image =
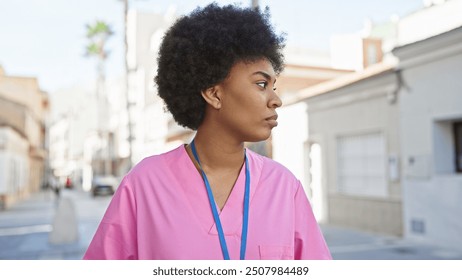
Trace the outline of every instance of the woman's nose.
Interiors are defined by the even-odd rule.
[[[271,96],[269,100],[268,107],[273,108],[277,108],[282,106],[282,101],[279,97],[274,90],[271,90]]]

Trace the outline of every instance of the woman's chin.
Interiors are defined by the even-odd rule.
[[[257,134],[257,133],[252,134],[251,136],[247,137],[246,142],[259,142],[267,140],[271,135],[271,130],[263,132]]]

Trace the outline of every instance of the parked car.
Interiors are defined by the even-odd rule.
[[[102,195],[113,195],[119,184],[119,183],[118,179],[114,176],[110,175],[98,175],[93,177],[91,191],[93,196]]]

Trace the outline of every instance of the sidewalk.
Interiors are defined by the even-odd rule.
[[[454,250],[433,245],[391,236],[387,236],[359,231],[331,225],[323,224],[321,228],[332,255],[333,259],[340,260],[462,260],[462,251]]]
[[[76,200],[79,195],[78,191],[67,191],[62,192],[60,199],[56,198],[55,194],[50,191],[41,191],[24,200],[17,203],[10,208],[0,212],[0,259],[21,260],[77,260],[81,259],[88,245],[90,236],[96,228],[98,221],[90,221],[79,218],[78,225],[69,225],[68,221],[75,223],[75,213],[71,213],[68,209],[60,207],[64,202],[76,204]],[[66,237],[69,233],[68,227],[78,226],[79,236],[75,237],[71,240]],[[61,214],[57,215],[59,209]]]

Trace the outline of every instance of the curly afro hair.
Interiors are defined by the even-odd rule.
[[[272,64],[277,75],[283,70],[284,57],[282,53],[285,39],[283,35],[276,35],[269,21],[270,16],[268,7],[263,12],[258,9],[243,8],[233,5],[219,7],[215,2],[203,8],[197,8],[189,15],[180,17],[166,33],[161,44],[157,60],[158,68],[155,80],[158,87],[158,94],[164,101],[167,108],[172,114],[176,122],[180,125],[196,131],[204,119],[206,103],[202,97],[201,92],[223,81],[228,75],[233,65],[241,61],[255,61],[262,58],[267,58]]]

